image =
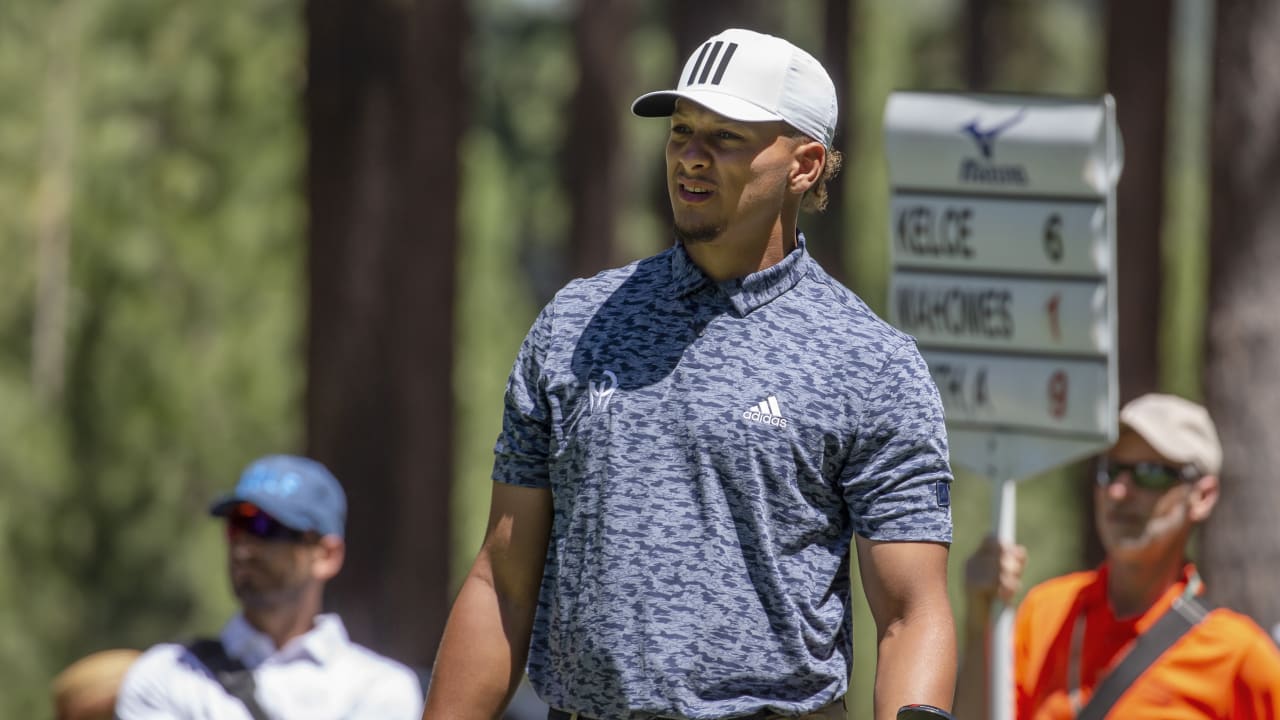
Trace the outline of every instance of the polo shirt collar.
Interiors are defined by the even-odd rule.
[[[678,244],[673,248],[671,256],[671,286],[675,297],[685,297],[707,286],[715,286],[727,297],[739,314],[744,316],[777,298],[795,286],[810,270],[813,262],[807,251],[806,241],[802,233],[797,232],[797,244],[795,249],[782,259],[779,263],[741,278],[715,283],[692,261],[682,244]]]
[[[255,629],[244,617],[242,613],[238,613],[228,621],[221,633],[221,640],[229,656],[237,659],[250,669],[256,668],[273,656],[285,661],[301,658],[308,658],[322,665],[333,659],[350,641],[345,626],[336,614],[321,614],[315,618],[313,628],[306,633],[289,641],[283,648],[277,649],[271,638]]]
[[[692,261],[682,243],[678,242],[670,251],[671,257],[671,273],[670,286],[673,294],[677,299],[690,295],[704,287],[713,284],[709,277]]]

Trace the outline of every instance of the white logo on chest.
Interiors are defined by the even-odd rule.
[[[597,412],[607,409],[612,395],[617,385],[617,376],[610,370],[605,370],[601,380],[588,382],[590,408],[591,412]]]
[[[743,411],[741,417],[752,422],[786,429],[789,421],[783,416],[776,396],[770,395],[767,399]]]

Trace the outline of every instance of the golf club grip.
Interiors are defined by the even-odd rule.
[[[897,720],[954,720],[953,716],[948,712],[934,706],[918,704],[913,704],[900,707],[896,715]]]

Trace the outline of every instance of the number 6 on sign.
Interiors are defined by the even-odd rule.
[[[1053,213],[1047,218],[1044,228],[1044,245],[1047,257],[1054,263],[1059,263],[1063,259],[1064,245],[1062,234],[1063,220],[1061,214]]]

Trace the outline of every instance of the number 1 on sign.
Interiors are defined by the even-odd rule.
[[[1046,311],[1048,316],[1050,333],[1052,339],[1056,342],[1061,340],[1060,321],[1060,314],[1059,310],[1061,302],[1061,295],[1055,292],[1046,303]]]

